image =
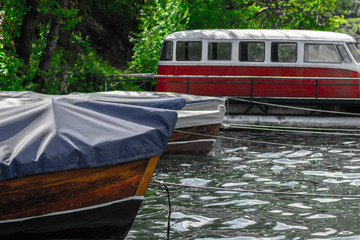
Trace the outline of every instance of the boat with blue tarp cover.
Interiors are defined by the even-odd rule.
[[[84,100],[73,98],[43,98],[39,96],[32,98],[14,98],[0,97],[0,153],[0,235],[4,237],[26,238],[96,238],[109,237],[124,238],[134,221],[159,157],[163,152],[173,132],[177,119],[177,111],[124,104]],[[184,99],[179,98],[168,101],[170,109],[172,105],[184,105]],[[164,107],[167,101],[163,101]]]
[[[49,95],[26,91],[20,92],[5,92],[0,92],[0,98],[6,97],[23,98],[66,98],[88,100],[86,101],[104,102],[118,104],[127,104],[177,110],[178,116],[178,120],[173,134],[163,154],[186,154],[207,155],[213,147],[222,124],[225,112],[225,104],[226,98],[220,97],[199,96],[195,95],[163,92],[146,92],[124,91],[112,91],[88,93],[75,93],[67,95]],[[180,99],[185,99],[185,102],[177,100]]]

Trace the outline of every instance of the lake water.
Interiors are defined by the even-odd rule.
[[[169,186],[171,205],[172,209],[169,239],[272,239],[360,239],[360,199],[356,198],[335,196],[340,195],[354,196],[360,194],[360,136],[296,133],[249,131],[221,131],[220,136],[211,154],[205,157],[193,156],[174,156],[161,157],[155,172],[153,178],[167,182],[199,186],[244,189],[249,191],[299,193],[297,196],[274,194],[264,194]],[[168,200],[165,188],[153,183],[149,187],[141,208],[127,239],[166,239],[167,233]],[[307,193],[317,194],[320,196],[308,196]],[[301,145],[305,146],[300,148],[292,145]],[[329,194],[323,198],[322,194]],[[275,145],[269,143],[280,143]]]

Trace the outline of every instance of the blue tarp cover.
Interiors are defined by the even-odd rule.
[[[11,98],[2,97],[0,103],[0,180],[4,180],[36,174],[110,165],[161,155],[167,144],[177,121],[177,115],[176,111],[123,104],[102,102],[87,101],[79,99],[63,98],[23,98],[19,97]],[[184,99],[178,99],[180,106]]]

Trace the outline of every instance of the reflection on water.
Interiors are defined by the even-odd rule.
[[[223,131],[219,134],[228,138],[218,140],[212,153],[207,157],[191,156],[169,156],[161,158],[154,174],[154,178],[168,182],[200,186],[281,192],[304,193],[299,196],[282,195],[210,190],[169,186],[172,209],[170,235],[170,239],[191,239],[206,240],[223,239],[227,240],[270,239],[360,239],[360,199],[348,197],[341,197],[337,195],[360,195],[360,164],[359,137],[319,135],[246,131]],[[168,207],[166,190],[155,184],[151,184],[141,208],[127,239],[166,239]],[[327,197],[307,196],[306,193],[325,194],[333,195]],[[287,145],[271,145],[262,142],[271,142],[282,143]],[[290,145],[302,145],[306,147],[298,148]],[[242,140],[230,140],[229,137]],[[260,141],[254,144],[251,140]]]

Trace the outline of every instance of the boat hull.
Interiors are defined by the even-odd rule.
[[[209,96],[258,97],[262,97],[315,98],[316,93],[318,98],[360,98],[360,91],[359,80],[348,81],[340,80],[320,80],[318,81],[306,79],[256,79],[256,76],[293,77],[302,77],[357,78],[359,77],[359,73],[353,70],[330,68],[298,67],[250,66],[218,66],[214,65],[208,66],[187,66],[165,65],[158,65],[158,75],[189,75],[212,76],[211,78],[189,78],[189,87],[186,78],[158,78],[157,87],[157,92],[173,92]],[[252,76],[252,77],[240,79],[235,77],[226,79],[216,78],[214,76]]]
[[[174,131],[166,148],[163,154],[180,154],[203,155],[207,155],[212,149],[218,135],[220,128],[220,123],[218,124],[212,124],[201,126],[190,127],[177,129]]]
[[[159,157],[149,158],[112,166],[82,169],[43,174],[15,179],[0,182],[0,235],[5,236],[24,237],[34,236],[38,238],[94,238],[111,237],[124,238],[129,230],[135,218]]]

